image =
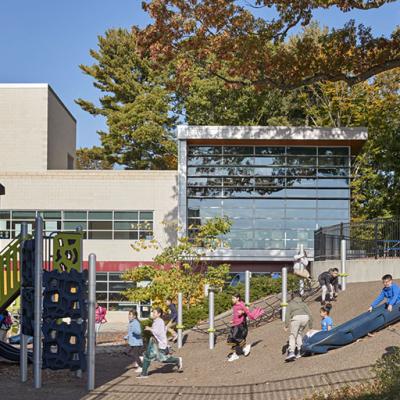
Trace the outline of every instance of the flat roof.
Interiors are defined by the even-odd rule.
[[[368,129],[363,127],[352,128],[298,127],[276,126],[190,126],[180,125],[177,129],[177,137],[181,140],[256,140],[309,141],[315,140],[332,141],[341,141],[345,140],[352,141],[366,141],[368,137]]]

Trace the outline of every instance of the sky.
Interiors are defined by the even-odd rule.
[[[148,17],[141,9],[141,0],[0,0],[0,83],[49,83],[77,120],[77,147],[88,147],[99,144],[97,130],[105,128],[105,120],[100,117],[94,117],[80,109],[73,101],[79,97],[97,103],[100,93],[93,86],[93,80],[78,69],[80,64],[92,65],[93,61],[88,50],[97,48],[97,37],[110,28],[128,28],[134,25],[144,26],[151,22]],[[400,0],[378,9],[366,12],[353,12],[344,14],[336,10],[315,12],[315,17],[320,23],[331,27],[340,26],[351,18],[373,28],[373,34],[389,35],[395,26],[400,23]]]

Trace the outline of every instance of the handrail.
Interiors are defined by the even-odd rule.
[[[20,248],[22,241],[21,237],[17,237],[2,250],[0,252],[0,312],[7,308],[10,303],[14,300],[20,289],[20,278],[21,280],[19,261]]]

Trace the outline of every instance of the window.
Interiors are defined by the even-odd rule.
[[[108,240],[114,239],[125,240],[152,239],[154,226],[153,215],[153,211],[77,211],[37,210],[0,210],[0,239],[8,239],[13,238],[19,235],[22,222],[28,222],[28,233],[33,232],[36,215],[43,217],[45,234],[49,235],[55,232],[82,230],[85,239]]]

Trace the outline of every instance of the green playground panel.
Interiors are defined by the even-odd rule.
[[[64,271],[69,272],[74,269],[80,272],[82,264],[82,245],[83,233],[77,232],[64,232],[56,234],[53,238],[53,268],[60,272]]]
[[[21,243],[20,237],[9,243],[0,253],[0,264],[1,268],[0,273],[1,273],[0,280],[0,308],[12,301],[20,289],[19,255]]]

